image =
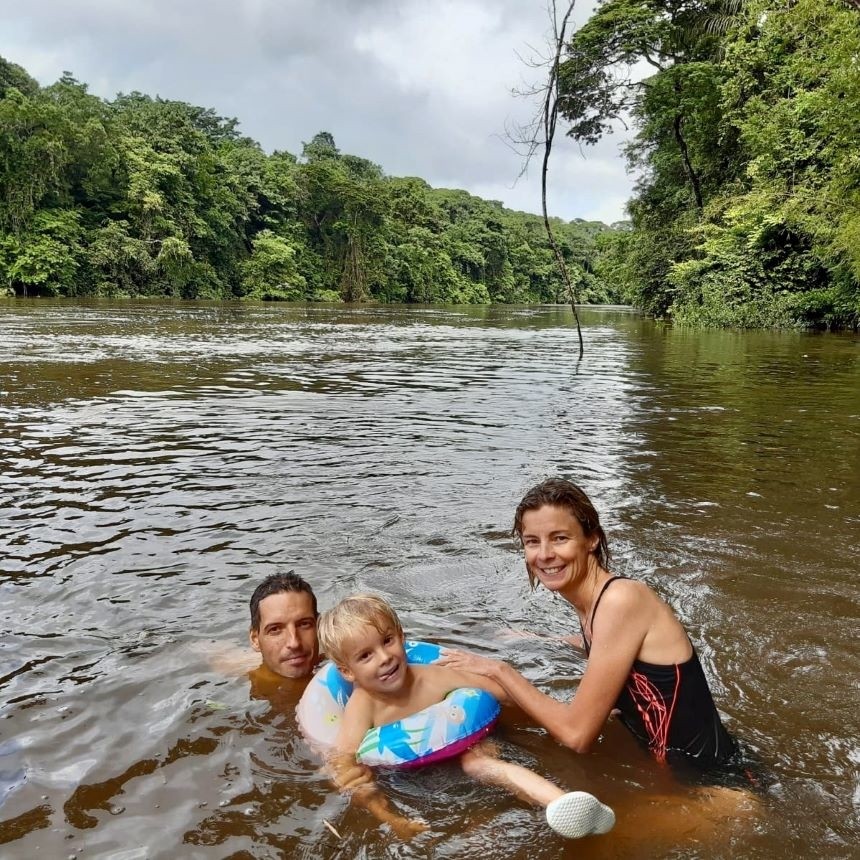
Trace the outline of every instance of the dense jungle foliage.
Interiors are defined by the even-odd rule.
[[[567,301],[540,219],[456,190],[434,189],[419,178],[391,178],[369,160],[339,152],[330,133],[318,133],[299,156],[277,151],[270,155],[212,110],[131,92],[106,102],[69,75],[42,88],[23,69],[0,58],[0,289],[15,294],[475,303]],[[595,15],[569,41],[559,79],[560,107],[571,137],[583,144],[595,143],[620,119],[632,123],[636,136],[625,151],[639,179],[629,207],[633,229],[583,221],[553,222],[581,301],[629,301],[652,314],[698,325],[856,327],[860,321],[860,0],[601,0]]]
[[[568,301],[541,219],[456,190],[433,189],[421,179],[388,177],[371,161],[339,152],[330,133],[318,133],[298,157],[286,152],[264,153],[258,144],[238,132],[236,120],[220,118],[211,110],[131,92],[110,102],[96,97],[68,73],[52,85],[42,88],[21,68],[0,58],[0,289],[17,295],[255,299],[444,303],[549,302]],[[581,300],[605,302],[615,298],[594,274],[597,237],[610,230],[604,224],[581,221],[554,223]]]
[[[571,38],[560,74],[560,111],[570,124],[567,132],[581,143],[595,143],[619,118],[632,117],[637,136],[627,148],[629,163],[641,176],[629,208],[634,230],[600,237],[602,252],[597,273],[645,311],[698,325],[758,327],[780,325],[857,328],[860,317],[860,0],[602,0],[594,16]],[[628,70],[650,68],[646,78],[633,82]]]

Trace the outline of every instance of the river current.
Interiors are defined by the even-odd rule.
[[[436,308],[1,301],[0,312],[0,856],[12,858],[306,858],[851,857],[860,839],[860,705],[858,661],[860,502],[860,339],[854,334],[699,332],[665,326],[620,309],[583,310],[585,357],[579,362],[569,307]],[[571,845],[554,836],[538,813],[498,790],[472,783],[452,765],[379,777],[397,807],[428,822],[429,832],[405,844],[333,792],[294,724],[295,689],[259,690],[225,658],[247,652],[248,600],[256,583],[272,571],[295,569],[314,585],[323,609],[356,589],[382,593],[397,607],[409,635],[505,658],[552,695],[570,698],[584,666],[580,655],[551,637],[576,632],[576,619],[564,602],[531,590],[510,532],[513,509],[525,489],[549,474],[569,477],[584,486],[600,510],[619,572],[645,579],[674,607],[696,645],[726,724],[768,775],[755,821],[724,820],[710,837],[695,830],[664,840],[646,826],[618,831]],[[586,788],[618,808],[663,815],[686,796],[619,726],[610,724],[593,753],[578,757],[532,726],[515,723],[496,733],[501,754],[570,787]]]

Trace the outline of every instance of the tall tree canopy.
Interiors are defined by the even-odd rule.
[[[603,0],[593,17],[570,39],[561,78],[563,113],[569,123],[568,133],[583,144],[594,144],[619,121],[632,121],[637,133],[626,155],[641,177],[630,205],[633,230],[603,237],[597,268],[603,279],[650,312],[697,324],[754,326],[791,325],[857,327],[860,316],[860,5],[848,0]]]
[[[69,74],[43,89],[23,69],[0,58],[0,277],[7,291],[21,295],[165,296],[183,298],[474,303],[489,302],[554,302],[563,296],[538,216],[514,212],[461,191],[434,189],[419,179],[389,177],[370,160],[341,152],[329,131],[316,134],[298,157],[279,150],[267,156],[256,142],[240,135],[237,122],[203,108],[133,92],[107,102],[95,97]],[[567,259],[583,285],[584,300],[616,300],[596,274],[597,238],[611,229],[600,223],[558,222]]]

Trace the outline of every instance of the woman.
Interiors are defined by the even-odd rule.
[[[537,582],[568,600],[579,617],[581,636],[567,640],[584,648],[589,661],[573,700],[563,703],[541,692],[505,662],[450,650],[444,662],[453,667],[481,674],[499,683],[520,707],[564,745],[577,752],[586,752],[597,738],[611,712],[617,709],[624,724],[661,760],[680,758],[707,767],[724,763],[736,750],[734,741],[722,725],[695,649],[673,611],[646,584],[609,573],[610,554],[597,512],[584,492],[568,480],[551,478],[530,489],[517,507],[513,530],[524,549],[526,567],[533,588]]]

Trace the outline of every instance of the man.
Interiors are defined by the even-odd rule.
[[[249,634],[252,647],[262,658],[262,663],[245,649],[212,649],[212,642],[206,645],[210,665],[218,672],[233,676],[249,675],[251,697],[268,700],[274,709],[283,714],[292,714],[298,701],[320,658],[317,634],[317,601],[311,586],[299,576],[292,572],[270,575],[257,586],[250,600],[251,624]],[[97,820],[88,814],[90,809],[102,808],[109,798],[119,795],[127,783],[134,778],[154,773],[157,769],[196,752],[195,744],[181,738],[164,756],[155,756],[134,764],[123,773],[98,784],[78,786],[66,806],[66,814],[76,827],[94,827]],[[370,769],[357,764],[344,779],[348,790],[371,782]]]
[[[253,592],[250,602],[251,623],[249,635],[252,648],[262,656],[262,664],[249,672],[252,697],[268,699],[275,708],[283,712],[292,711],[320,659],[317,625],[318,612],[316,597],[310,585],[298,575],[291,571],[271,575],[262,581]],[[372,782],[370,769],[357,763],[340,776],[340,788],[350,790]],[[301,681],[298,689],[293,681]]]
[[[311,585],[291,571],[271,575],[258,584],[250,600],[251,623],[249,633],[250,643],[256,653],[234,647],[224,647],[219,643],[210,643],[209,661],[211,666],[220,673],[233,676],[247,675],[251,683],[251,698],[267,698],[276,706],[273,695],[294,707],[320,659],[316,628],[317,602]]]

